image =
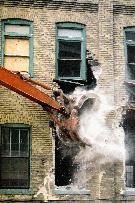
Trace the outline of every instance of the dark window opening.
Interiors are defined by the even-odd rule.
[[[127,48],[128,60],[128,76],[130,80],[134,80],[135,78],[135,46],[129,46],[128,44]]]
[[[131,31],[126,31],[126,40],[133,41],[135,40],[135,32]]]
[[[127,66],[128,70],[128,79],[131,80],[135,80],[135,64],[128,64],[128,68]]]
[[[75,41],[71,42],[65,41],[60,41],[59,44],[59,58],[62,59],[66,59],[64,60],[69,59],[81,59],[81,42],[73,42]]]
[[[81,43],[83,42],[73,41],[63,41],[59,40],[58,59],[57,58],[58,70],[58,76],[62,78],[68,78],[66,79],[73,78],[81,78],[82,66],[82,47]],[[84,66],[83,64],[83,68],[85,68]]]
[[[1,127],[0,144],[0,188],[29,188],[29,173],[30,168],[29,163],[30,159],[29,154],[29,128],[6,127],[5,127]]]
[[[127,28],[125,31],[125,38],[126,50],[126,54],[127,56],[126,55],[127,75],[127,80],[135,80],[135,35],[134,28]]]
[[[126,156],[125,176],[126,180],[126,186],[129,187],[135,187],[135,111],[133,110],[128,110],[125,117],[124,122],[125,139]]]
[[[131,83],[132,84],[127,84],[126,87],[128,94],[128,103],[130,106],[135,104],[135,86]]]
[[[131,103],[135,103],[135,95],[131,92],[130,91],[129,97],[129,101],[130,105]]]
[[[60,60],[58,61],[59,69],[59,76],[64,77],[79,77],[80,75],[80,60]]]
[[[127,46],[128,56],[128,63],[133,63],[134,65],[135,61],[135,46],[131,46],[129,45]]]
[[[59,44],[59,50],[58,67],[59,67],[58,71],[58,75],[61,77],[80,77],[80,73],[81,59],[81,43],[79,42],[70,42],[60,41]]]
[[[92,66],[97,66],[99,65],[98,61],[91,57],[89,57],[87,56],[85,60],[86,60],[86,80],[77,80],[73,78],[71,78],[67,80],[63,79],[55,80],[54,81],[58,83],[58,84],[65,94],[69,94],[69,93],[74,91],[77,86],[81,86],[84,87],[89,90],[90,89],[94,89],[97,84],[97,82],[92,70]],[[64,60],[63,61],[59,61],[59,73],[62,77],[62,74],[68,75],[66,76],[74,75],[75,77],[79,75],[80,73],[79,63],[81,63],[81,61],[77,60],[72,61]],[[71,66],[70,65],[73,61],[73,65]],[[87,53],[89,56],[89,51],[87,50],[88,53]],[[74,69],[72,66],[75,66]],[[64,73],[63,72],[64,70]]]
[[[56,134],[55,143],[55,185],[60,186],[65,186],[70,185],[73,181],[75,172],[77,171],[78,166],[75,162],[74,164],[74,158],[78,151],[79,151],[79,147],[75,145],[74,146],[70,146],[66,145],[59,139],[57,135]]]

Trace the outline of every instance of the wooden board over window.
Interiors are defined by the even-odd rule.
[[[29,40],[27,39],[16,39],[12,38],[14,39],[6,39],[5,42],[5,55],[10,55],[17,56],[15,55],[20,56],[29,56]]]
[[[4,60],[5,67],[12,71],[24,71],[28,72],[29,66],[29,58],[27,57],[21,57],[17,56],[17,57],[10,56],[6,56]]]

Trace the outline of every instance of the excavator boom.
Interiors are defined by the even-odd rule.
[[[31,83],[26,82],[22,79],[21,79],[20,75],[14,73],[2,67],[0,67],[0,84],[11,90],[12,90],[17,93],[39,104],[44,107],[44,106],[48,106],[58,111],[60,111],[60,107],[61,108],[58,102],[50,97],[50,96],[46,94],[30,84]]]
[[[64,141],[69,140],[73,142],[76,141],[80,143],[86,144],[88,145],[87,141],[84,142],[80,137],[78,132],[79,124],[79,118],[78,114],[80,107],[81,109],[83,105],[83,102],[87,99],[83,98],[81,99],[81,103],[77,106],[76,107],[74,99],[69,98],[67,95],[65,95],[61,89],[56,90],[58,91],[53,92],[55,95],[55,99],[52,98],[48,95],[42,91],[38,89],[35,85],[36,85],[48,90],[52,89],[47,85],[34,80],[30,78],[27,78],[22,75],[18,72],[16,74],[2,67],[0,67],[0,84],[13,91],[27,98],[32,101],[37,103],[42,106],[44,110],[48,112],[56,126],[60,129],[56,131],[60,133],[58,133],[58,136],[64,140]]]

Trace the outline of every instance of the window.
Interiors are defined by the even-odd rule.
[[[127,72],[126,70],[127,74],[126,73],[127,77],[126,79],[129,81],[134,81],[135,79],[135,28],[126,28],[125,31],[125,35],[126,51],[126,60]]]
[[[131,84],[127,84],[126,89],[128,93],[128,102],[129,106],[131,106],[135,105],[135,84],[134,86],[131,82]]]
[[[128,110],[126,114],[126,116],[124,120],[125,139],[126,156],[126,168],[125,166],[126,171],[125,176],[126,174],[126,186],[129,187],[135,187],[135,111],[133,110]]]
[[[14,189],[21,188],[28,189],[30,184],[29,175],[30,177],[30,151],[29,146],[30,128],[28,127],[20,126],[20,127],[8,125],[2,126],[1,125],[0,144],[0,188],[9,188]]]
[[[2,42],[3,42],[2,46],[2,50],[3,54],[2,53],[3,59],[2,57],[3,66],[13,71],[25,71],[29,73],[30,74],[32,74],[32,51],[33,53],[32,46],[32,24],[30,21],[17,19],[16,20],[10,19],[8,20],[3,20],[2,25],[3,25],[2,28],[2,35],[3,39]]]
[[[59,79],[66,79],[85,80],[86,78],[86,54],[85,27],[84,25],[76,23],[57,23],[57,63],[56,78]]]

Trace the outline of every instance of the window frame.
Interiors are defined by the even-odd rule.
[[[129,187],[128,182],[128,178],[129,172],[127,172],[127,168],[125,168],[125,177],[126,187],[131,188],[135,188],[135,161],[128,161],[127,163],[126,161],[125,167],[129,166],[130,168],[132,165],[133,169],[133,175],[132,173],[133,177],[133,180],[132,178],[133,183],[132,187],[131,184]]]
[[[69,79],[74,80],[86,80],[86,27],[85,25],[80,23],[66,22],[60,22],[56,23],[56,76],[55,76],[57,80]],[[64,41],[73,42],[71,41],[77,42],[81,42],[81,58],[80,73],[80,77],[62,77],[58,75],[58,69],[59,69],[58,65],[58,61],[59,57],[58,58],[59,50],[59,41]],[[67,29],[76,30],[80,30],[82,34],[82,37],[76,37],[72,38],[66,37],[59,37],[58,34],[58,30],[60,29]]]
[[[21,129],[27,129],[29,133],[28,143],[29,147],[28,145],[29,150],[28,163],[28,185],[29,183],[28,187],[25,188],[21,187],[10,188],[10,187],[4,188],[6,187],[0,187],[0,194],[32,194],[33,192],[31,186],[31,157],[32,151],[31,142],[32,144],[31,135],[31,126],[27,124],[20,124],[12,123],[14,124],[6,123],[4,124],[0,124],[0,140],[1,138],[1,129],[5,127],[6,129],[6,127],[12,129],[10,128]],[[8,157],[8,158],[12,158],[12,157]],[[13,157],[13,158],[17,158],[15,157]]]
[[[23,19],[3,19],[2,22],[2,66],[4,66],[4,62],[5,48],[5,41],[6,37],[9,38],[24,39],[28,39],[29,41],[29,67],[28,74],[29,72],[30,76],[33,76],[33,22],[29,20]],[[29,26],[29,34],[25,33],[25,34],[13,32],[5,32],[5,25],[20,25]]]
[[[131,45],[129,46],[134,46],[135,48],[135,39],[134,41],[132,40],[126,40],[126,32],[131,32],[131,31],[135,33],[135,27],[127,27],[125,28],[124,29],[124,37],[125,51],[125,61],[126,65],[125,70],[126,68],[125,73],[125,77],[126,81],[131,82],[135,82],[135,79],[131,80],[133,79],[129,79],[129,78],[128,69],[129,71],[128,64],[129,64],[128,61],[128,46]],[[135,62],[134,65],[135,67]]]

